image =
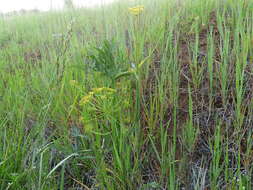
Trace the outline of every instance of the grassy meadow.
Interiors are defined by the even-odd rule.
[[[253,1],[249,0],[139,0],[135,1],[121,0],[119,2],[95,9],[80,9],[33,13],[27,13],[21,16],[0,17],[0,190],[249,190],[253,189],[253,17]]]

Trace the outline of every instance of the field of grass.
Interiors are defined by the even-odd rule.
[[[0,19],[0,190],[6,190],[153,190],[253,190],[253,17],[253,0],[144,0],[132,1],[122,0],[117,3],[97,9],[80,9],[40,13],[30,13],[20,16],[10,16]],[[141,6],[134,12],[128,9],[137,5]]]

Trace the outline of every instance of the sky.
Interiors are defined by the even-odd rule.
[[[59,9],[63,7],[64,3],[64,0],[0,0],[0,12],[4,13],[13,11],[17,10],[16,11],[23,9],[27,10],[32,9],[38,9],[44,11],[49,10],[51,6],[52,7],[55,9]],[[115,0],[73,0],[74,4],[77,6],[85,6],[90,7],[98,5],[110,3],[114,1]]]

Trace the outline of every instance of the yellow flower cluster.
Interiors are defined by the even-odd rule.
[[[82,98],[80,102],[81,105],[84,105],[91,101],[92,97],[93,99],[93,94],[95,93],[91,92],[90,93]]]
[[[116,90],[111,88],[105,87],[101,87],[103,88],[94,88],[91,90],[95,93],[106,92],[111,92],[112,93],[116,92]]]
[[[116,92],[116,90],[111,88],[105,87],[101,87],[103,88],[93,88],[92,91],[89,92],[88,95],[85,96],[81,99],[80,104],[80,105],[84,105],[90,102],[94,96],[94,95],[98,94],[102,92],[105,92],[107,94],[111,94]],[[103,99],[105,99],[106,96],[104,95],[100,97]]]
[[[137,16],[141,14],[143,12],[144,8],[144,6],[140,5],[138,6],[134,6],[136,7],[129,8],[129,12],[133,15]]]

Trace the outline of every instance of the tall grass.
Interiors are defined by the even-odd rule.
[[[167,189],[171,190],[188,189],[200,190],[237,189],[252,189],[252,99],[253,23],[253,2],[248,0],[231,0],[227,1],[211,0],[194,0],[174,1],[162,0],[128,1],[124,0],[96,9],[73,9],[41,13],[30,13],[20,16],[0,17],[0,189],[32,189],[36,190],[57,189]],[[143,4],[145,10],[136,16],[129,13],[128,8]]]

